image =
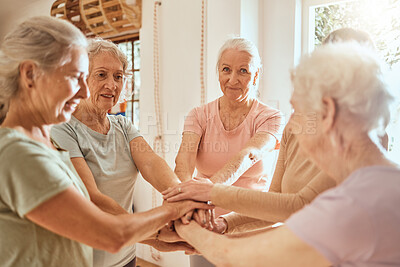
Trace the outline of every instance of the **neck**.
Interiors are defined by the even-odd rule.
[[[220,99],[219,103],[220,107],[222,107],[225,109],[236,112],[239,110],[241,110],[250,109],[254,101],[253,99],[249,98],[247,98],[241,101],[237,101],[231,100],[224,96],[223,95]]]
[[[12,128],[17,130],[23,133],[29,137],[37,141],[44,143],[49,146],[52,147],[50,139],[50,132],[52,125],[45,122],[44,116],[42,116],[41,112],[32,108],[33,106],[29,104],[31,102],[21,101],[11,99],[8,112],[6,117],[4,121],[1,125],[1,127]]]
[[[78,106],[76,110],[73,114],[75,118],[76,118],[83,123],[88,126],[103,126],[107,124],[108,123],[107,116],[107,111],[101,110],[100,110],[94,106],[87,102],[87,100],[83,100]]]
[[[388,166],[394,166],[396,165],[387,159],[384,153],[370,138],[367,133],[361,135],[350,137],[348,134],[346,139],[342,136],[342,144],[338,144],[329,148],[325,148],[325,151],[331,151],[332,153],[325,153],[319,157],[320,164],[323,170],[336,180],[337,184],[343,182],[350,174],[358,169],[365,167],[377,165]]]

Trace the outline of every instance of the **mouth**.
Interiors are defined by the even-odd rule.
[[[67,110],[71,111],[75,111],[78,105],[79,105],[79,101],[68,101],[70,102],[66,102],[65,106]]]
[[[114,98],[114,95],[112,94],[100,94],[100,96],[106,98],[110,99]]]

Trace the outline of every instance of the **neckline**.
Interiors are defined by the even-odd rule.
[[[236,131],[241,128],[249,117],[249,114],[252,113],[252,112],[256,105],[257,99],[253,99],[253,102],[251,107],[248,113],[245,118],[238,126],[231,130],[226,130],[222,122],[220,115],[220,111],[219,104],[220,99],[219,97],[216,101],[216,104],[217,116],[220,126],[220,127],[224,132],[228,133],[232,133]]]
[[[28,136],[24,133],[12,128],[4,127],[0,127],[0,131],[5,131],[7,135],[7,133],[11,133],[23,139],[24,140],[31,142],[40,146],[46,149],[46,150],[54,152],[59,154],[63,155],[68,152],[67,151],[59,147],[57,143],[53,142],[52,138],[51,141],[56,149],[49,148],[48,146],[43,143],[33,139]]]
[[[84,127],[91,133],[98,136],[104,137],[108,137],[110,132],[113,130],[113,123],[112,123],[109,115],[107,113],[106,117],[108,120],[110,124],[110,128],[107,133],[108,134],[103,134],[96,131],[87,126],[86,124],[82,122],[78,119],[72,115],[71,117],[71,121],[72,119],[74,120]]]

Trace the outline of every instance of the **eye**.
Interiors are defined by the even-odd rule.
[[[99,79],[103,79],[107,77],[107,73],[105,72],[104,72],[100,71],[102,72],[97,72],[95,75],[95,77]]]
[[[241,68],[240,71],[241,73],[246,74],[248,73],[247,69],[243,68]]]
[[[229,67],[223,67],[222,70],[222,72],[229,72],[230,71]]]
[[[115,74],[114,77],[114,79],[118,81],[122,81],[124,77],[124,75],[122,74]]]

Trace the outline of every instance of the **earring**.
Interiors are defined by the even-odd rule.
[[[256,85],[256,81],[258,77],[258,73],[257,71],[254,77],[253,83],[254,87]]]

